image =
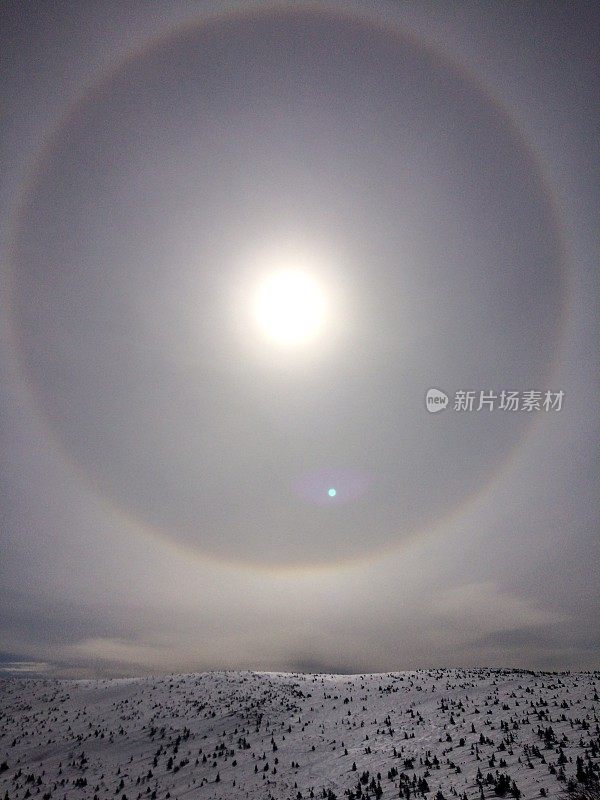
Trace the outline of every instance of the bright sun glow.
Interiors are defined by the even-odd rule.
[[[282,269],[267,276],[260,285],[256,297],[254,311],[256,320],[267,336],[274,342],[284,345],[295,345],[302,344],[314,338],[321,330],[324,320],[326,303],[324,293],[313,277],[304,271],[295,269]]]

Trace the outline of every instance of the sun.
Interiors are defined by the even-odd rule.
[[[321,331],[325,320],[326,304],[325,294],[319,283],[310,273],[301,269],[285,268],[271,272],[264,277],[257,290],[254,305],[254,317],[259,327],[269,340],[281,346],[296,346],[304,344],[316,338]]]

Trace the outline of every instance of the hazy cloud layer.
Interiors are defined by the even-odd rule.
[[[184,2],[122,5],[82,6],[76,13],[9,2],[0,11],[7,65],[5,159],[8,165],[0,194],[4,237],[0,486],[0,632],[2,673],[103,675],[226,667],[355,671],[465,665],[598,667],[598,373],[592,364],[598,332],[596,109],[598,14],[582,3],[565,10],[550,6],[398,4],[367,5],[366,15],[400,25],[400,36],[355,18],[286,3],[276,12],[235,15],[210,28],[194,25],[115,71],[130,47],[197,17],[197,5]],[[334,305],[328,334],[314,350],[290,358],[257,344],[243,309],[256,255],[268,248],[313,254]],[[552,389],[566,392],[562,411],[525,414],[425,412],[425,391],[433,386],[443,389]],[[102,74],[110,75],[82,100],[82,88]],[[449,55],[439,59],[419,43],[424,38]]]

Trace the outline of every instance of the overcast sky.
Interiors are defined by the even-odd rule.
[[[486,665],[585,669],[598,667],[598,229],[598,12],[591,3],[242,4],[193,2],[8,4],[2,6],[3,136],[2,226],[0,670],[61,675],[114,675],[217,668],[377,671],[429,666]],[[301,344],[266,335],[255,312],[257,292],[274,271],[290,267],[311,279],[325,305],[317,331]],[[541,392],[539,410],[501,409],[502,392]],[[429,414],[424,398],[431,387],[448,394],[448,408]],[[456,393],[474,391],[473,410],[455,409]],[[563,393],[553,407],[544,409],[545,392]],[[493,393],[493,407],[479,408],[480,392]]]

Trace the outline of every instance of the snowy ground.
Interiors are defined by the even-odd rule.
[[[222,672],[155,678],[85,681],[10,679],[0,680],[0,798],[54,800],[106,800],[223,798],[295,800],[301,797],[423,798],[482,797],[556,797],[570,785],[597,780],[600,750],[599,701],[600,673],[544,673],[480,670],[437,670],[352,676],[240,672]]]

